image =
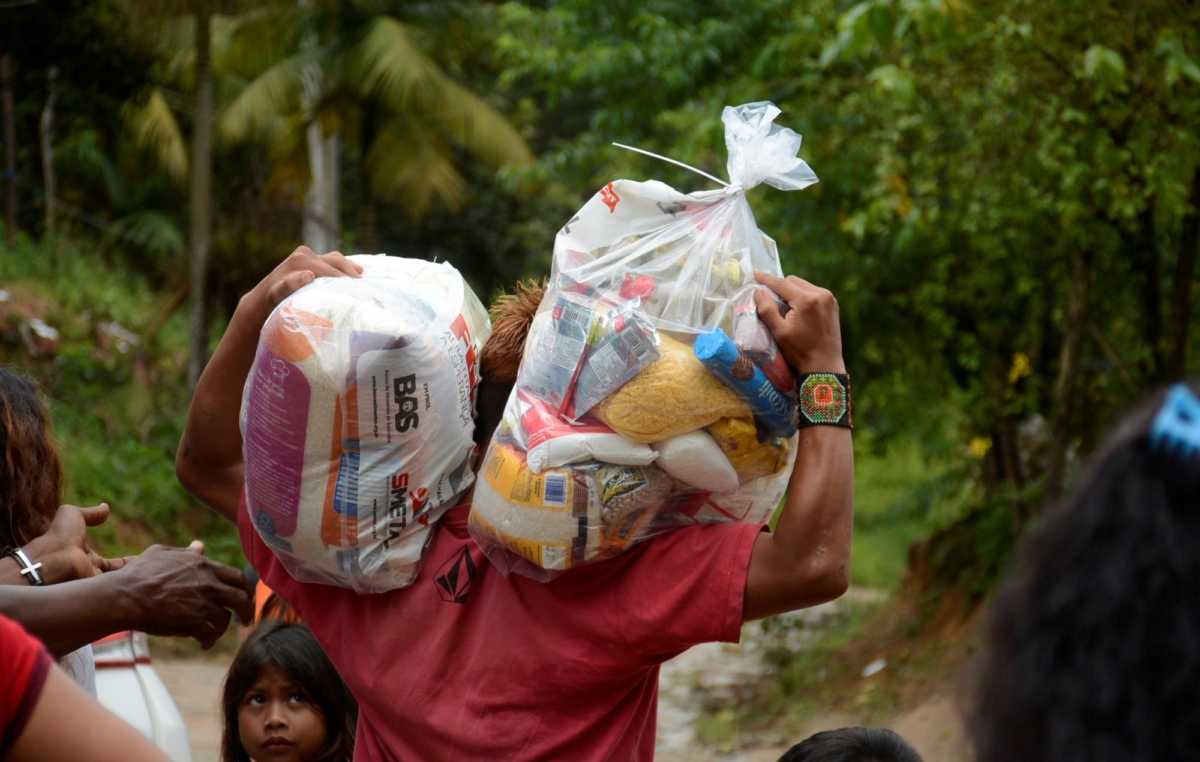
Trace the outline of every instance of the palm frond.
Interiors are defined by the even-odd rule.
[[[413,219],[421,219],[438,200],[453,212],[459,210],[466,198],[467,184],[455,167],[451,148],[432,130],[426,129],[413,119],[399,117],[388,121],[380,131],[367,154],[372,190],[379,195],[397,201]]]
[[[397,112],[404,112],[434,103],[447,79],[434,62],[428,58],[416,43],[401,22],[389,16],[380,16],[372,21],[363,37],[348,51],[345,72],[346,81],[355,85],[363,97],[376,99],[385,106]]]
[[[254,79],[223,108],[217,118],[217,135],[224,140],[233,143],[245,141],[257,136],[266,136],[278,122],[298,110],[303,81],[304,67],[314,62],[315,51],[304,51],[279,62]]]
[[[162,212],[151,210],[143,210],[131,214],[113,223],[113,235],[138,243],[157,256],[175,258],[180,257],[186,252],[186,242],[182,231],[170,217]]]
[[[297,12],[304,9],[293,4],[285,7],[273,7],[269,6],[247,11],[232,18],[226,45],[217,49],[215,28],[213,52],[214,70],[226,75],[233,75],[252,79],[265,71],[293,51],[300,49],[300,42],[308,15]]]
[[[471,154],[495,169],[508,164],[530,163],[533,159],[533,153],[524,139],[508,119],[479,96],[451,80],[447,80],[443,85],[441,105],[431,110],[429,115],[438,122],[451,138]]]
[[[151,89],[142,102],[128,102],[124,108],[126,123],[137,145],[151,152],[156,158],[160,167],[176,182],[183,183],[188,177],[188,156],[187,145],[177,121],[162,91],[156,87]]]

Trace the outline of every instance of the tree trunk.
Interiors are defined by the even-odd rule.
[[[48,97],[40,118],[40,130],[44,195],[44,220],[45,236],[53,238],[56,224],[56,206],[57,202],[56,179],[54,164],[54,152],[53,131],[54,113],[57,94],[57,67],[51,67],[47,75]]]
[[[1056,383],[1056,394],[1051,423],[1051,440],[1048,454],[1047,477],[1043,506],[1049,507],[1057,503],[1062,493],[1065,474],[1066,458],[1070,440],[1070,418],[1086,320],[1087,304],[1090,285],[1090,253],[1085,252],[1077,256],[1074,262],[1068,300],[1068,310],[1066,332],[1061,352],[1059,372]]]
[[[359,167],[360,199],[360,216],[359,223],[360,251],[364,253],[377,253],[378,243],[377,211],[366,158],[377,134],[378,112],[373,100],[363,104],[360,125],[360,150]]]
[[[341,143],[339,131],[325,138],[323,147],[324,151],[325,181],[322,189],[325,230],[327,238],[327,246],[329,251],[337,250],[340,246],[340,163]]]
[[[306,135],[310,172],[310,182],[306,191],[302,233],[304,244],[320,255],[334,250],[338,243],[338,200],[340,139],[338,134],[326,136],[316,115],[324,82],[324,73],[316,61],[306,64],[303,74],[302,106],[311,119]],[[310,28],[301,43],[305,50],[316,50],[318,43],[317,32]]]
[[[1200,244],[1200,169],[1194,172],[1189,202],[1192,207],[1183,220],[1178,257],[1176,267],[1171,316],[1171,344],[1172,350],[1169,371],[1172,380],[1183,380],[1186,375],[1188,335],[1191,297],[1197,255]]]
[[[194,388],[207,361],[208,341],[208,323],[206,289],[211,229],[211,144],[212,88],[210,64],[210,20],[211,10],[208,0],[198,0],[196,7],[196,96],[194,117],[191,204],[191,230],[192,256],[190,266],[191,299],[189,319],[190,354],[188,372],[189,385]]]
[[[1163,335],[1162,292],[1160,276],[1160,261],[1153,198],[1138,216],[1138,229],[1133,238],[1133,260],[1139,263],[1143,274],[1142,293],[1143,316],[1142,323],[1144,340],[1151,351],[1151,364],[1149,380],[1154,381],[1162,378],[1165,367],[1163,355]]]
[[[17,226],[16,171],[16,145],[14,107],[12,87],[11,57],[6,54],[0,57],[0,101],[2,105],[3,135],[5,150],[5,187],[6,209],[5,215],[7,243],[10,248],[15,247]]]

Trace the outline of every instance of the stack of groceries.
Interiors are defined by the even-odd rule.
[[[255,527],[295,577],[373,593],[412,584],[435,522],[474,484],[469,530],[495,566],[544,580],[573,567],[614,557],[645,538],[692,524],[767,521],[785,491],[797,444],[796,379],[756,312],[754,272],[782,274],[776,246],[757,227],[744,193],[762,182],[790,191],[817,182],[809,166],[796,157],[801,136],[772,124],[779,111],[772,104],[758,103],[724,110],[731,186],[685,195],[659,182],[614,181],[602,189],[558,232],[549,289],[531,325],[516,383],[476,475],[472,412],[478,376],[477,356],[490,331],[486,311],[451,266],[385,257],[354,257],[366,269],[362,279],[319,279],[283,302],[267,321],[242,403],[247,505]]]
[[[544,580],[573,567],[613,557],[639,541],[676,528],[702,523],[767,521],[784,493],[796,451],[797,418],[796,379],[756,312],[754,272],[782,274],[776,246],[757,227],[744,193],[762,181],[783,189],[803,188],[817,179],[797,154],[801,136],[771,124],[779,110],[763,103],[724,110],[732,186],[685,195],[660,182],[614,181],[594,195],[556,236],[549,291],[532,323],[515,387],[481,465],[470,516],[471,533],[495,565]]]

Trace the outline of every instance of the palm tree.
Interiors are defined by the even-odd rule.
[[[314,198],[327,216],[326,230],[337,231],[336,195],[328,190],[337,165],[328,161],[328,143],[353,127],[367,183],[363,242],[373,246],[372,197],[379,196],[397,201],[413,218],[421,218],[437,201],[456,211],[465,201],[467,184],[455,165],[457,148],[493,168],[533,159],[529,147],[517,131],[499,111],[444,72],[419,44],[420,32],[394,15],[379,12],[379,2],[311,2],[285,8],[276,7],[242,16],[231,41],[229,54],[243,57],[250,80],[228,103],[218,118],[218,136],[233,142],[259,140],[274,147],[284,171],[295,172],[297,165],[306,165],[309,218],[316,213]],[[271,51],[272,60],[265,60],[263,51]]]
[[[190,386],[194,387],[207,361],[208,341],[208,316],[206,291],[212,226],[212,143],[213,91],[211,60],[211,28],[213,9],[211,0],[121,0],[127,12],[136,17],[156,33],[167,20],[188,17],[194,22],[193,52],[194,60],[194,94],[191,155],[190,167],[183,166],[182,172],[190,171],[191,187],[190,199],[189,320],[189,347],[188,378]],[[174,154],[166,165],[174,174],[180,171],[177,148],[180,143],[174,137],[181,132],[168,124],[167,117],[173,117],[169,109],[162,111],[166,101],[156,101],[152,94],[149,105],[158,111],[143,116],[143,130],[140,137],[143,144],[152,145],[161,137],[166,147],[155,148],[161,159],[167,153]],[[150,127],[152,117],[157,117],[157,127]],[[135,123],[139,115],[135,113],[131,118]]]

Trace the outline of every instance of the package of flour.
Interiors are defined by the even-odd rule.
[[[474,401],[478,378],[477,357],[491,330],[486,310],[453,266],[381,255],[349,257],[365,269],[361,278],[320,278],[284,300],[266,321],[243,395],[241,422],[244,444],[246,504],[256,530],[297,580],[348,587],[360,593],[387,591],[412,584],[435,523],[471,486],[477,449],[474,443]]]

